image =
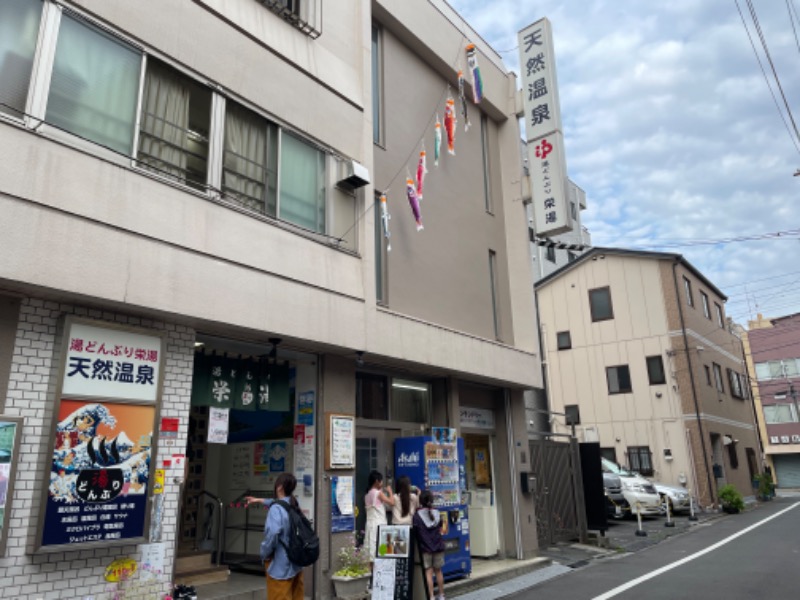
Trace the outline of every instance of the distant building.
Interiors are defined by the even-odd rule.
[[[752,494],[751,480],[758,472],[758,439],[747,388],[741,341],[728,330],[723,307],[727,296],[679,254],[594,248],[536,284],[550,411],[579,414],[577,431],[581,441],[600,442],[603,455],[656,480],[688,487],[704,507],[716,503],[718,488],[729,482],[745,495]],[[562,434],[569,430],[562,417],[555,417],[553,427]]]
[[[800,417],[798,409],[798,400],[800,396],[800,312],[792,315],[776,318],[764,318],[760,313],[756,320],[749,322],[745,338],[745,345],[753,394],[766,464],[771,468],[777,485],[786,488],[800,488]]]

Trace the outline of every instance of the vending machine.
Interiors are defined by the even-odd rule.
[[[435,498],[434,505],[442,514],[445,557],[443,576],[447,580],[468,576],[471,572],[468,510],[462,491],[466,489],[465,459],[463,438],[450,438],[446,435],[440,435],[399,438],[395,439],[395,477],[408,476],[413,484],[421,490],[431,490]]]

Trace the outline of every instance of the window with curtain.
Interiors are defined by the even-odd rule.
[[[42,1],[20,0],[3,0],[0,4],[0,112],[19,118],[23,116],[26,105],[42,9]]]
[[[211,90],[164,64],[149,58],[143,91],[138,156],[139,163],[175,180],[202,188],[206,185],[208,157],[208,139],[210,127]]]
[[[45,119],[49,123],[113,150],[128,155],[132,153],[142,53],[80,19],[65,13],[62,17],[58,38]]]
[[[629,466],[630,470],[640,473],[642,475],[649,476],[653,475],[652,456],[651,452],[648,446],[641,446],[637,447],[628,447],[627,451]]]
[[[244,207],[272,217],[276,217],[277,166],[278,159],[277,144],[278,126],[233,102],[228,100],[226,112],[223,159],[222,188],[228,198],[235,201]]]
[[[281,136],[280,187],[279,217],[309,230],[321,233],[325,232],[325,154],[315,147],[290,134],[283,132]]]

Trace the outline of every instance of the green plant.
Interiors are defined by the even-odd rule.
[[[723,509],[738,512],[744,509],[745,506],[743,497],[733,485],[728,484],[719,489],[719,498],[722,504]]]
[[[774,484],[770,473],[765,472],[756,476],[756,480],[758,483],[758,492],[759,498],[766,500],[770,499],[774,492]]]
[[[347,545],[341,548],[337,554],[339,565],[339,569],[332,575],[342,577],[361,577],[370,574],[370,558],[367,549],[363,546],[357,546],[354,534]]]

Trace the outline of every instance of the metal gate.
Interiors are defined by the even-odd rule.
[[[584,541],[586,537],[586,519],[584,509],[579,455],[577,441],[562,442],[544,439],[530,441],[531,468],[536,478],[536,484],[533,495],[539,545],[544,548],[557,542],[578,539]]]

